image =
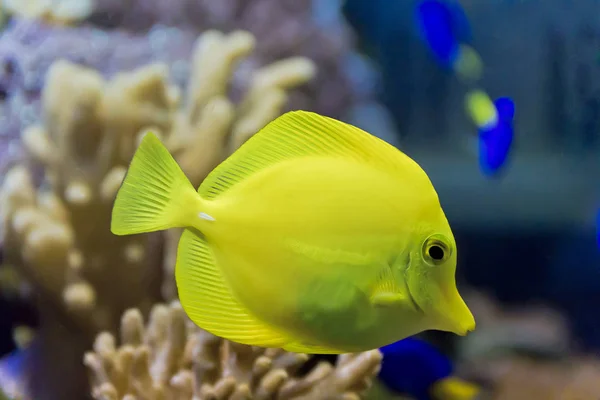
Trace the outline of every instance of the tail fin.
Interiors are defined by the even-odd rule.
[[[158,138],[153,133],[147,133],[135,153],[126,176],[117,194],[112,213],[111,228],[112,233],[118,235],[128,235],[189,226],[198,218],[200,197],[174,159]]]

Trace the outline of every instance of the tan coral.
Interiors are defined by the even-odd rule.
[[[319,363],[305,375],[299,373],[300,368],[309,360],[309,355],[289,353],[279,349],[264,349],[238,344],[221,339],[199,329],[188,319],[178,303],[174,302],[169,306],[158,304],[153,309],[148,324],[145,328],[141,314],[137,309],[128,310],[123,316],[121,324],[121,345],[117,348],[115,337],[107,332],[99,334],[94,345],[94,351],[85,354],[85,363],[91,372],[93,397],[100,400],[132,400],[245,399],[345,400],[360,399],[363,392],[370,387],[372,379],[379,370],[382,356],[378,350],[357,354],[340,356],[335,366],[325,361]]]

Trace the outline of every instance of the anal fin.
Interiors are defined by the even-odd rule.
[[[185,229],[179,241],[176,269],[175,273],[179,296],[182,306],[192,321],[201,328],[217,336],[239,343],[263,347],[283,347],[289,340],[281,333],[256,318],[239,302],[235,299],[227,286],[221,271],[216,264],[212,251],[205,239],[191,230]]]
[[[290,352],[302,353],[311,354],[341,354],[346,353],[345,351],[337,350],[325,346],[313,345],[300,342],[292,342],[283,346],[283,349]]]

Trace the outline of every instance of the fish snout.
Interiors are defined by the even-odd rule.
[[[476,324],[474,317],[470,310],[456,289],[445,292],[444,294],[440,312],[441,324],[442,325],[441,329],[447,331],[454,333],[460,336],[464,336],[475,330]]]
[[[451,331],[454,333],[460,336],[465,336],[469,333],[475,330],[476,324],[473,316],[471,314],[470,318],[463,321],[457,324],[455,328]]]

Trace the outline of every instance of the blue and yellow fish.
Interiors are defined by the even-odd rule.
[[[450,359],[424,340],[410,337],[384,347],[380,349],[383,355],[383,361],[379,377],[386,387],[396,393],[406,394],[417,400],[475,400],[480,392],[480,388],[472,383],[453,376],[453,366]]]
[[[466,102],[467,112],[475,124],[478,128],[479,140],[479,158],[480,168],[483,173],[488,176],[493,176],[500,172],[502,168],[506,163],[511,152],[514,136],[513,122],[515,113],[515,106],[513,101],[507,97],[500,97],[493,102],[483,90],[471,90],[466,97]]]
[[[451,0],[420,0],[415,7],[415,19],[418,24],[420,34],[429,49],[437,60],[442,66],[451,68],[459,79],[472,85],[481,78],[483,70],[483,63],[477,51],[467,43],[471,38],[469,22],[464,11],[458,2]],[[515,108],[513,101],[506,97],[498,98],[493,102],[483,90],[470,88],[466,95],[467,111],[478,129],[479,161],[481,171],[487,176],[495,176],[500,171],[507,161],[512,147],[514,132],[513,123]]]
[[[439,64],[454,71],[460,79],[467,82],[476,81],[481,77],[483,65],[479,55],[467,42],[471,40],[471,31],[468,19],[463,9],[459,3],[454,1],[428,0],[422,0],[417,3],[414,13],[419,34]]]
[[[335,354],[375,349],[428,329],[446,330],[463,336],[475,327],[474,317],[457,291],[455,280],[457,252],[455,240],[436,193],[426,174],[417,163],[389,144],[351,125],[310,112],[298,111],[285,114],[268,124],[209,174],[196,192],[176,162],[157,137],[150,133],[145,135],[134,156],[114,204],[111,229],[116,235],[130,235],[179,227],[184,228],[179,244],[175,274],[181,304],[188,315],[198,326],[218,336],[240,343],[264,347],[277,347],[296,352]]]

